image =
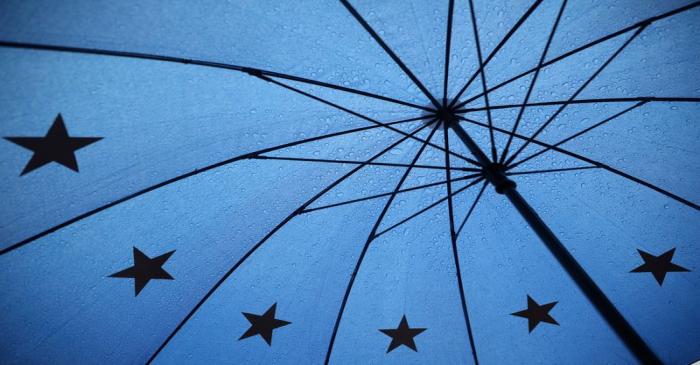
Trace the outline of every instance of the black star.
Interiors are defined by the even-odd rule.
[[[256,335],[260,335],[266,342],[270,346],[271,346],[273,330],[277,328],[285,326],[292,322],[281,320],[275,318],[276,306],[275,302],[263,315],[259,315],[243,312],[242,313],[252,325],[239,339],[240,340]]]
[[[648,272],[652,273],[654,277],[661,287],[666,275],[669,272],[687,272],[691,271],[687,269],[671,262],[676,249],[672,247],[672,249],[658,256],[651,255],[647,252],[637,249],[638,252],[644,261],[644,263],[630,272],[637,273]]]
[[[387,353],[402,345],[406,346],[417,352],[417,349],[413,338],[427,329],[425,328],[410,328],[405,315],[401,319],[399,326],[395,329],[379,329],[379,331],[392,338],[391,342],[387,350]]]
[[[63,121],[61,114],[58,114],[48,132],[44,137],[5,137],[5,139],[25,148],[33,151],[33,155],[21,173],[23,175],[28,173],[51,162],[56,162],[74,171],[79,172],[77,161],[75,155],[75,151],[91,144],[103,138],[100,137],[69,137],[68,133]]]
[[[532,332],[537,325],[541,322],[550,323],[550,324],[559,325],[557,321],[548,313],[558,302],[553,302],[541,305],[536,302],[528,295],[527,298],[527,303],[528,309],[513,313],[511,315],[528,318],[529,332]]]
[[[111,275],[108,277],[123,278],[133,278],[135,286],[135,295],[136,297],[151,279],[160,279],[173,280],[174,278],[162,268],[165,263],[175,251],[174,250],[153,258],[147,256],[137,248],[133,246],[133,255],[134,265],[128,268]]]

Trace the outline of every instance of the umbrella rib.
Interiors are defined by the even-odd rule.
[[[452,190],[451,177],[451,167],[449,154],[445,153],[444,159],[447,184],[446,185],[447,194],[450,236],[451,246],[455,265],[457,282],[461,301],[461,308],[463,313],[472,355],[475,365],[479,365],[471,323],[469,316],[468,311],[459,258],[457,243],[457,234],[455,228]],[[444,144],[446,151],[449,150],[449,129],[445,127],[444,134]]]
[[[446,37],[445,49],[444,68],[443,95],[443,105],[447,105],[447,99],[449,79],[449,69],[451,46],[452,28],[454,8],[454,0],[449,0],[448,11]]]
[[[563,0],[560,8],[547,40],[544,49],[538,62],[538,67],[531,81],[523,102],[520,108],[511,132],[516,133],[517,131],[526,107],[529,101],[541,69],[546,57],[552,41],[557,29],[565,8],[567,4],[567,0]],[[501,157],[500,163],[503,164],[508,154],[513,138],[512,134],[509,136]],[[490,105],[485,106],[491,110]]]
[[[269,156],[260,155],[253,157],[253,159],[268,160],[298,161],[305,162],[333,163],[338,164],[361,164],[365,163],[364,161],[346,160],[339,160],[315,158],[294,157],[278,156]],[[408,164],[381,162],[373,162],[366,165],[374,166],[397,167],[408,167]],[[440,166],[417,164],[413,168],[431,169],[436,170],[444,170],[444,167]],[[465,171],[480,171],[480,169],[472,168],[457,168],[458,170]]]
[[[277,225],[257,243],[242,256],[209,290],[190,311],[151,356],[146,363],[151,364],[174,337],[194,315],[198,310],[229,277],[235,272],[237,268],[271,237],[284,226],[293,218],[298,215],[308,206],[338,185],[353,175],[366,165],[359,165],[354,168],[339,178],[316,194],[295,210]],[[393,148],[402,143],[410,137],[404,136],[367,160],[368,164],[369,163],[380,157]],[[411,132],[411,135],[416,134],[430,125],[426,124]]]
[[[564,53],[544,63],[541,67],[546,67],[596,45],[641,27],[648,25],[652,23],[684,12],[700,6],[700,0],[687,5],[670,11],[657,16],[651,17],[597,39],[581,46]],[[489,89],[489,92],[494,91],[523,77],[535,71],[538,67],[535,67],[500,83]],[[460,108],[484,95],[482,94],[478,94],[459,103],[456,107]]]
[[[260,154],[291,147],[302,144],[348,134],[383,127],[379,125],[371,125],[332,133],[308,138],[275,146],[244,154],[211,164],[177,176],[150,186],[79,215],[25,239],[8,246],[0,250],[0,256],[1,256],[61,229],[115,206],[155,190],[187,178],[239,161],[251,158]],[[393,122],[387,124],[393,125],[402,123],[406,123],[429,118],[427,116],[406,119]]]
[[[403,135],[407,135],[407,133],[399,129],[384,124],[374,119],[327,100],[291,86],[263,75],[255,75],[263,80],[274,84],[322,103],[367,121],[371,123],[376,124]],[[450,151],[450,154],[459,158],[475,166],[480,166],[477,161],[454,152]],[[428,145],[439,150],[444,150],[444,148],[428,141]],[[423,139],[413,136],[409,137],[421,143],[425,142]],[[431,118],[433,116],[427,116],[423,119]]]
[[[373,29],[368,23],[347,0],[339,0],[342,4],[350,13],[355,19],[375,41],[390,57],[425,95],[437,109],[440,105],[433,95],[428,90],[422,83],[404,63]]]
[[[523,171],[511,172],[507,172],[504,174],[508,176],[521,175],[536,174],[543,173],[560,172],[573,171],[591,169],[596,169],[601,168],[598,166],[579,166],[577,167],[561,168],[551,169],[533,170]]]
[[[421,146],[411,162],[411,166],[407,167],[399,182],[385,204],[374,225],[364,245],[348,283],[334,326],[330,340],[324,363],[328,365],[330,360],[334,343],[341,320],[356,277],[359,271],[365,256],[368,251],[370,245],[376,237],[376,233],[385,215],[409,174],[412,170],[412,166],[417,162],[430,141],[441,124],[441,122],[436,122],[430,134],[426,140]]]
[[[700,211],[700,205],[694,203],[688,200],[668,191],[618,169],[571,151],[542,142],[533,138],[532,143],[545,147],[560,153],[601,168],[607,171],[660,193],[680,203],[696,210]],[[458,117],[462,120],[485,128],[489,128],[486,124],[473,120],[462,117]],[[495,126],[494,130],[508,135],[511,132]],[[526,140],[528,137],[518,134],[514,134],[515,138]]]
[[[611,121],[645,104],[647,101],[641,101],[613,115],[566,138],[554,144],[553,147],[557,147],[578,137],[594,129],[606,124]],[[550,148],[544,148],[524,158],[519,161],[514,163],[507,168],[511,169],[528,161],[552,149]],[[510,136],[513,137],[512,133]]]
[[[17,42],[0,40],[0,46],[10,48],[38,50],[97,55],[167,62],[221,69],[243,72],[249,74],[262,74],[267,76],[285,79],[318,86],[372,98],[400,105],[406,106],[423,110],[430,111],[430,108],[394,98],[331,83],[273,71],[219,62],[154,54],[102,49],[66,46],[21,42]]]
[[[606,67],[646,28],[646,26],[641,26],[636,30],[634,34],[630,37],[603,63],[576,91],[568,100],[569,101],[574,100]],[[550,125],[552,121],[556,119],[559,114],[570,104],[568,103],[563,103],[552,116],[548,118],[546,122],[537,129],[516,151],[516,152],[507,159],[506,166],[513,162],[522,151],[530,144],[531,140],[535,138]]]
[[[475,208],[480,200],[485,190],[488,185],[488,181],[484,181],[484,183],[481,188],[475,199],[470,207],[467,214],[464,219],[460,225],[459,229],[457,231],[456,235],[458,238],[465,225],[475,209]]]
[[[390,196],[393,192],[388,192],[364,197],[348,200],[341,202],[315,207],[305,209],[302,213],[309,213],[314,211],[326,209],[358,202],[374,199],[386,196]],[[436,186],[442,185],[447,183],[447,180],[426,184],[416,186],[399,190],[398,194],[417,190],[420,190]],[[480,176],[482,174],[473,174],[464,176],[457,178],[452,179],[451,182],[456,182],[473,178]]]
[[[695,103],[700,102],[700,97],[663,97],[643,96],[641,97],[629,97],[609,98],[587,99],[579,99],[570,101],[570,102],[561,100],[541,102],[533,102],[521,104],[490,105],[489,108],[492,110],[514,108],[544,106],[550,106],[566,104],[580,104],[603,103],[617,103],[638,102],[642,101],[649,102],[686,102]],[[482,107],[478,107],[474,108],[465,108],[456,110],[455,113],[466,113],[485,110],[488,108]]]
[[[536,0],[518,20],[492,51],[480,67],[472,75],[464,86],[460,90],[450,103],[450,107],[453,107],[454,105],[471,84],[481,73],[484,67],[495,57],[497,53],[507,42],[510,38],[530,16],[542,2],[544,0]]]
[[[486,84],[486,75],[482,55],[479,36],[474,7],[473,0],[469,0],[470,13],[472,22],[472,26],[474,35],[478,61],[479,62],[480,76],[483,92],[484,101],[487,108],[486,112],[488,124],[490,126],[489,130],[489,134],[491,149],[492,161],[494,162],[498,161],[498,156],[494,137],[491,111],[489,105],[488,88]]]
[[[406,223],[416,217],[424,213],[447,200],[449,196],[445,196],[418,211],[417,212],[376,234],[375,239],[382,235]],[[484,180],[482,175],[475,180],[471,182],[467,185],[457,190],[452,193],[452,197],[459,195],[462,192]]]

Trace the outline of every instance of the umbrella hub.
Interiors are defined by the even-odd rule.
[[[434,114],[433,115],[435,119],[444,123],[448,127],[458,122],[458,113],[456,112],[456,108],[450,106],[449,100],[447,103],[442,105],[438,108],[434,110]]]
[[[506,166],[500,163],[489,163],[482,168],[482,172],[487,181],[488,181],[494,186],[497,193],[502,194],[509,189],[513,189],[516,187],[516,183],[508,178],[506,174]]]
[[[508,178],[506,172],[507,168],[504,164],[496,162],[492,162],[484,153],[480,147],[472,140],[459,124],[461,111],[449,104],[452,104],[448,101],[432,111],[431,117],[440,122],[442,122],[445,129],[452,128],[462,140],[477,159],[482,164],[482,174],[485,179],[494,186],[498,194],[504,194],[507,190],[516,188],[516,183]]]

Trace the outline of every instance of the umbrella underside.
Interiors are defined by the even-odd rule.
[[[84,3],[51,6],[3,5],[12,19],[0,18],[0,47],[3,53],[4,106],[10,117],[3,127],[6,184],[1,246],[4,327],[10,334],[1,346],[3,362],[147,362],[367,363],[592,362],[686,363],[699,359],[700,319],[695,245],[698,236],[697,112],[698,48],[694,40],[700,2],[608,4],[542,0],[512,6],[467,0],[375,4],[342,0],[325,4],[237,4],[241,11],[211,8],[197,16],[235,17],[215,24],[236,28],[236,40],[252,31],[259,43],[242,42],[218,58],[210,45],[223,39],[187,19],[203,38],[190,43],[178,27],[151,30],[138,14],[158,12]],[[193,14],[198,6],[184,3],[161,14]],[[151,52],[148,45],[172,38],[173,44]],[[244,63],[218,62],[230,51]],[[670,66],[662,73],[656,69],[655,56]],[[93,19],[70,22],[82,13],[95,15]],[[601,17],[613,7],[621,19]],[[267,38],[280,30],[290,38]],[[245,18],[271,20],[260,26]],[[33,33],[37,19],[47,22]]]

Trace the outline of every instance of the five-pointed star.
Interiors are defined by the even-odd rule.
[[[243,312],[242,313],[251,324],[251,327],[238,339],[241,340],[256,335],[260,335],[266,342],[270,346],[271,346],[273,330],[277,328],[285,326],[291,323],[291,322],[278,319],[275,318],[276,306],[275,302],[263,315],[259,315]]]
[[[550,323],[550,324],[559,325],[557,321],[548,313],[558,302],[553,302],[541,305],[536,302],[527,294],[527,301],[528,309],[513,313],[511,315],[528,318],[529,332],[532,332],[537,325],[541,322]]]
[[[75,155],[75,151],[102,139],[102,137],[70,137],[66,128],[61,114],[58,114],[48,132],[44,137],[5,137],[5,139],[25,148],[33,151],[33,155],[20,174],[24,175],[51,162],[56,162],[74,171],[79,172],[77,161]]]
[[[392,338],[391,342],[387,350],[387,353],[402,345],[406,346],[417,352],[417,349],[413,338],[427,329],[425,328],[410,328],[405,315],[401,319],[399,326],[395,329],[379,329],[379,331]]]
[[[135,286],[135,295],[136,297],[151,279],[160,279],[173,280],[174,278],[162,268],[165,263],[176,250],[174,250],[153,258],[147,256],[137,248],[133,246],[133,255],[134,265],[128,268],[113,274],[109,277],[122,278],[133,278]]]
[[[663,284],[665,277],[668,272],[689,272],[690,270],[671,262],[676,249],[672,247],[672,249],[658,256],[655,256],[642,250],[637,250],[645,263],[630,271],[636,273],[648,272],[653,274],[654,277],[660,286]]]

